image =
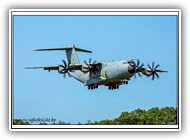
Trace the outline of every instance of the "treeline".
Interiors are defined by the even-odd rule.
[[[119,117],[114,119],[114,120],[107,120],[98,121],[87,123],[85,124],[92,125],[169,125],[173,125],[177,124],[177,108],[169,107],[162,108],[160,109],[157,107],[153,108],[152,108],[146,111],[146,110],[137,109],[129,113],[130,112],[122,112],[120,116]]]
[[[13,125],[30,125],[30,123],[29,122],[25,122],[19,119],[13,119]]]
[[[159,109],[160,108],[156,107],[148,110],[137,109],[131,112],[122,112],[120,116],[119,117],[112,120],[107,120],[109,119],[104,120],[91,122],[89,119],[87,122],[88,123],[79,123],[74,125],[173,125],[177,124],[177,108],[171,107],[167,107]],[[31,124],[27,122],[23,122],[23,121],[18,119],[14,119],[13,122],[14,125],[29,125]],[[68,123],[61,121],[58,123],[54,123],[49,125],[73,125],[75,124]],[[38,125],[48,125],[45,123],[41,123]]]

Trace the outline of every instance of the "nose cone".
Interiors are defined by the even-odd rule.
[[[128,72],[132,74],[136,73],[135,72],[135,65],[129,65],[128,68]]]

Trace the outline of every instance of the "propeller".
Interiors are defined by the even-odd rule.
[[[64,78],[66,78],[66,73],[68,73],[68,76],[71,77],[70,73],[67,72],[72,70],[69,68],[69,64],[67,64],[65,60],[62,60],[63,64],[64,65],[59,65],[59,72],[62,73]]]
[[[154,80],[156,75],[157,79],[160,77],[159,76],[157,72],[161,72],[159,73],[164,72],[169,72],[167,71],[161,70],[157,70],[158,66],[159,68],[160,66],[158,63],[155,67],[155,62],[152,62],[152,68],[148,63],[148,68],[151,70],[146,70],[152,74],[148,75],[149,76],[153,75],[152,76],[152,80]]]
[[[86,60],[84,60],[84,64],[85,63],[87,67],[83,67],[86,69],[88,70],[86,72],[94,73],[95,74],[98,69],[98,68],[96,64],[97,61],[94,61],[92,64],[92,60],[90,57],[88,64]]]
[[[142,72],[142,69],[144,65],[143,63],[140,65],[140,62],[139,59],[137,59],[137,64],[136,64],[136,73],[135,73],[135,77],[136,77],[136,73],[138,73],[138,75],[141,77],[143,76],[139,73]],[[140,65],[140,66],[139,65]]]

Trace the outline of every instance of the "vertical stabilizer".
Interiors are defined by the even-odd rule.
[[[78,57],[76,53],[75,46],[76,45],[72,45],[69,49],[66,50],[66,54],[68,61],[69,64],[79,64],[80,63]]]

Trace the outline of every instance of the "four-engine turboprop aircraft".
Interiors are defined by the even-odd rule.
[[[168,72],[166,71],[156,69],[160,66],[159,64],[155,66],[155,65],[154,61],[152,64],[152,68],[148,63],[148,68],[143,68],[144,64],[139,65],[141,64],[140,63],[139,59],[123,60],[121,60],[113,62],[100,62],[94,61],[93,63],[91,57],[88,62],[86,61],[82,64],[81,65],[77,56],[76,51],[89,53],[93,53],[91,51],[82,49],[75,47],[75,45],[70,46],[72,47],[64,48],[60,48],[42,49],[34,50],[37,51],[65,51],[68,60],[67,64],[65,60],[62,60],[63,64],[61,65],[54,66],[32,67],[26,67],[26,69],[40,69],[47,70],[50,72],[52,70],[56,70],[65,77],[67,73],[70,77],[72,77],[81,82],[86,86],[88,86],[88,89],[94,89],[99,87],[97,86],[103,85],[108,86],[108,90],[118,89],[120,85],[124,84],[128,84],[128,82],[133,76],[136,77],[136,72],[141,78],[141,74],[142,74],[148,77],[152,76],[152,80],[154,80],[156,75],[157,78],[159,78],[158,71],[159,73],[164,72]]]

